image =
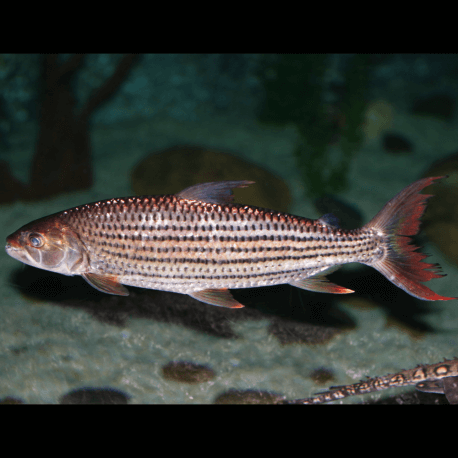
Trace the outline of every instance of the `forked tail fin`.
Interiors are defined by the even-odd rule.
[[[439,295],[421,283],[446,275],[440,273],[440,265],[421,262],[427,255],[416,251],[419,247],[409,244],[411,240],[410,236],[417,234],[419,230],[420,219],[426,209],[426,201],[432,195],[418,194],[421,190],[436,181],[445,177],[432,177],[419,180],[408,186],[387,203],[383,208],[365,227],[373,229],[383,233],[388,239],[386,254],[380,260],[372,262],[368,265],[375,268],[394,284],[416,298],[424,300],[449,300],[458,298]]]

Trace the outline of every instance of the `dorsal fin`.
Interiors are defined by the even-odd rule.
[[[178,193],[177,197],[185,199],[202,201],[203,202],[221,204],[228,204],[233,202],[233,196],[232,189],[246,187],[255,182],[245,180],[243,181],[227,181],[203,183],[189,187]]]
[[[318,219],[318,221],[327,226],[339,228],[340,227],[340,223],[339,218],[332,213],[329,213],[322,216]]]

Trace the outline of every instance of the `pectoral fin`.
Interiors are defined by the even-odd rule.
[[[353,293],[354,291],[341,286],[335,284],[331,282],[323,275],[315,275],[317,276],[307,278],[300,280],[289,282],[290,285],[307,290],[316,292],[320,292],[338,294],[346,294]]]
[[[91,286],[100,291],[109,294],[126,296],[129,295],[129,291],[119,282],[117,276],[111,276],[92,273],[85,273],[81,275]]]
[[[438,379],[440,380],[424,381],[420,382],[415,385],[416,389],[419,391],[429,393],[435,393],[444,394],[444,390],[443,381],[442,379]]]
[[[437,380],[426,381],[420,382],[416,384],[416,389],[423,392],[445,394],[447,399],[450,404],[458,404],[458,376],[450,376],[452,377],[447,377]]]
[[[244,306],[234,299],[232,295],[228,289],[207,289],[205,290],[199,291],[191,293],[188,293],[190,296],[202,302],[217,306],[231,308],[243,308]]]
[[[447,377],[443,379],[443,385],[445,394],[447,399],[450,404],[454,405],[458,404],[458,376],[455,376],[451,377]]]

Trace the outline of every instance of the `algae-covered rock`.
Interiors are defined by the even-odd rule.
[[[172,361],[163,367],[162,370],[163,377],[167,380],[189,384],[197,384],[210,381],[215,378],[215,373],[211,368],[198,364],[186,361]]]
[[[263,391],[249,390],[240,390],[230,389],[229,391],[220,395],[215,399],[214,404],[275,404],[282,401],[283,397],[277,394]]]
[[[458,153],[455,153],[445,159],[433,164],[423,176],[428,177],[448,175],[448,177],[433,185],[427,188],[426,193],[431,194],[435,196],[431,203],[428,207],[423,218],[424,226],[424,230],[427,235],[429,240],[437,246],[451,263],[458,264]]]
[[[383,135],[382,142],[383,149],[387,152],[392,154],[407,153],[412,153],[413,149],[411,142],[404,137],[403,135],[395,133],[390,132]]]
[[[446,121],[453,119],[456,106],[456,101],[450,94],[434,94],[425,97],[421,97],[416,100],[413,105],[412,110],[415,115],[426,116],[437,118]]]
[[[232,154],[196,146],[177,146],[150,154],[135,167],[132,173],[132,186],[136,195],[174,194],[188,187],[199,183],[229,180],[250,180],[256,183],[245,188],[234,190],[235,202],[283,211],[287,211],[291,201],[291,194],[284,181],[270,172],[257,165],[242,159]]]

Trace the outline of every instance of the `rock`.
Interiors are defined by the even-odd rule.
[[[251,180],[256,182],[246,188],[234,190],[235,202],[283,211],[288,211],[291,201],[291,194],[285,182],[274,174],[257,165],[231,154],[197,146],[178,146],[150,154],[135,167],[132,173],[132,186],[136,195],[174,194],[188,187],[199,183],[229,180]]]
[[[185,361],[173,361],[162,367],[163,377],[167,380],[189,384],[197,384],[210,381],[215,378],[215,374],[213,370],[203,365]]]
[[[283,397],[277,394],[263,391],[249,390],[240,390],[230,389],[229,391],[220,395],[215,399],[214,403],[217,404],[275,404],[282,401]]]
[[[414,103],[412,108],[412,112],[417,115],[435,117],[447,121],[452,119],[455,111],[456,103],[454,98],[447,94],[437,94],[417,99]]]
[[[25,190],[25,186],[18,180],[13,176],[10,170],[9,164],[4,161],[0,161],[0,203],[9,203],[21,198],[24,194]]]
[[[413,151],[412,144],[402,136],[398,134],[391,133],[387,133],[383,136],[382,143],[384,150],[390,153],[410,153]]]
[[[84,387],[72,391],[64,395],[60,400],[60,404],[128,404],[129,399],[129,395],[121,391],[111,387],[102,388]]]
[[[310,375],[311,380],[316,384],[319,385],[325,386],[336,380],[334,373],[331,369],[326,369],[328,368],[320,367],[322,368],[315,369]]]

